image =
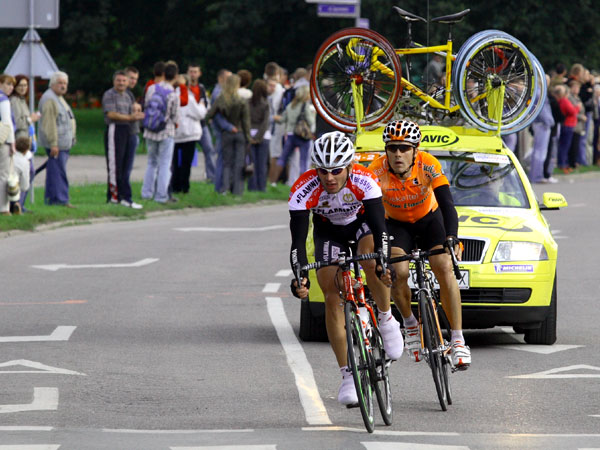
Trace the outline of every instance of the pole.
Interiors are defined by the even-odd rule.
[[[29,34],[29,48],[30,52],[29,69],[29,104],[30,114],[34,112],[35,108],[35,79],[33,63],[33,58],[34,44],[33,40],[34,24],[34,0],[29,0],[29,15],[30,19]],[[35,200],[34,193],[33,180],[31,180],[30,195],[31,203],[33,204]],[[36,126],[34,122],[33,126],[34,134],[36,130]]]
[[[361,0],[358,0],[356,7],[355,26],[358,27],[360,26],[361,10]]]

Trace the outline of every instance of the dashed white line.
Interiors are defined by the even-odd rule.
[[[280,277],[289,277],[293,275],[293,271],[290,269],[284,269],[286,270],[281,270],[277,272],[275,276]]]
[[[171,450],[276,450],[277,445],[226,445],[224,446],[205,446],[183,447],[170,447]]]
[[[277,293],[281,285],[281,283],[266,283],[265,286],[262,291],[264,293]]]
[[[216,429],[194,430],[155,430],[149,429],[145,430],[141,429],[103,429],[102,431],[106,433],[140,434],[193,434],[216,433],[245,433],[254,432],[254,429]]]
[[[176,231],[189,232],[195,231],[216,232],[251,232],[268,231],[288,228],[288,225],[271,225],[273,226],[257,227],[197,227],[175,228]]]
[[[42,336],[16,336],[0,337],[0,343],[15,342],[28,342],[51,341],[67,341],[76,328],[76,326],[58,326],[50,335]]]

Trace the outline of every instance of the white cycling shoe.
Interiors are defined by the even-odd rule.
[[[344,377],[338,392],[338,402],[344,405],[352,405],[358,403],[358,399],[354,382],[352,375]]]
[[[391,315],[389,319],[379,323],[379,329],[383,339],[385,352],[388,357],[393,360],[399,360],[404,350],[404,342],[398,321]]]
[[[452,343],[451,349],[451,353],[452,363],[457,370],[467,370],[471,363],[471,355],[470,348],[462,341],[457,340]]]

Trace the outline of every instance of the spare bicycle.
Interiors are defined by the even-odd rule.
[[[452,248],[446,244],[443,248],[425,251],[417,249],[406,255],[391,258],[387,261],[391,264],[403,261],[409,261],[413,263],[416,276],[416,284],[417,288],[414,294],[414,299],[417,304],[419,327],[421,334],[421,354],[431,369],[434,382],[439,402],[442,410],[446,411],[448,405],[452,405],[452,397],[449,379],[449,372],[457,370],[452,363],[450,354],[451,350],[450,344],[444,337],[442,329],[446,329],[450,334],[450,328],[444,315],[444,326],[442,327],[442,317],[438,316],[439,300],[438,293],[434,286],[433,274],[426,264],[429,256],[441,254],[449,250],[451,257],[455,276],[460,279],[461,275],[457,259]]]
[[[546,96],[545,79],[539,63],[521,42],[506,33],[495,30],[486,30],[473,36],[462,46],[457,55],[452,54],[453,45],[451,30],[445,45],[423,46],[412,41],[411,26],[413,22],[428,22],[423,18],[394,6],[402,19],[408,23],[408,37],[406,48],[395,48],[381,34],[368,29],[350,28],[337,31],[323,43],[315,56],[311,78],[311,97],[318,112],[330,125],[345,132],[360,131],[361,127],[376,127],[395,116],[439,122],[458,111],[472,125],[487,131],[497,131],[501,134],[513,133],[529,125],[538,114]],[[410,55],[436,53],[446,58],[445,87],[429,93],[410,81]],[[453,25],[461,21],[469,13],[469,9],[459,13],[435,18],[430,21]],[[404,77],[400,61],[401,57],[407,62]]]
[[[380,253],[371,253],[353,256],[351,250],[349,256],[343,252],[339,253],[338,259],[333,262],[316,262],[302,266],[296,265],[294,272],[298,284],[308,271],[332,265],[337,265],[344,284],[339,288],[344,310],[348,359],[348,364],[351,370],[358,399],[358,405],[352,405],[348,407],[359,407],[366,429],[371,434],[374,430],[374,417],[373,392],[375,392],[381,415],[386,425],[391,425],[393,414],[391,390],[388,371],[391,361],[386,357],[382,337],[379,331],[374,302],[371,298],[366,296],[359,262],[370,259],[377,259],[384,268],[385,261]]]

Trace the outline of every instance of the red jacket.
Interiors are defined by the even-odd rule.
[[[559,100],[559,106],[561,111],[565,117],[564,125],[570,127],[575,127],[577,124],[577,116],[579,112],[581,105],[574,106],[567,97],[565,97]]]

